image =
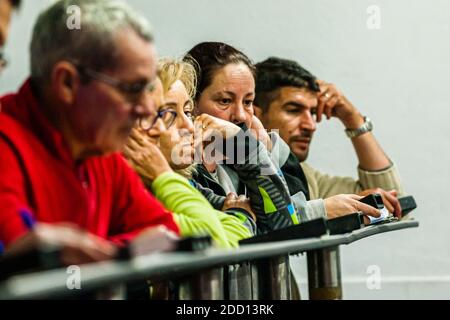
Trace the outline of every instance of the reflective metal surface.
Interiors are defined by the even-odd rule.
[[[342,292],[341,275],[340,262],[339,247],[331,247],[318,250],[310,251],[307,253],[308,275],[309,297],[311,300],[336,299],[342,299]]]

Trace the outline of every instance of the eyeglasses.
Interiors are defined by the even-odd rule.
[[[159,111],[158,112],[157,114],[153,119],[149,118],[140,118],[138,123],[141,129],[145,130],[146,131],[150,130],[156,123],[161,118],[166,128],[167,129],[172,126],[176,118],[177,114],[177,112],[173,110],[169,109],[164,109]]]
[[[72,62],[80,73],[80,74],[109,85],[117,89],[132,98],[132,102],[136,102],[142,95],[146,91],[152,92],[154,89],[154,84],[146,81],[142,81],[135,83],[126,83],[102,73],[98,72],[87,67],[81,66],[80,64]]]

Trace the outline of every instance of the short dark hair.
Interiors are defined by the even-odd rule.
[[[255,77],[255,69],[253,64],[249,58],[243,53],[230,45],[220,42],[203,42],[198,44],[188,51],[183,60],[191,63],[195,68],[197,75],[195,100],[198,100],[202,92],[211,84],[214,72],[223,67],[229,64],[238,63],[243,63],[248,67]]]
[[[13,7],[14,8],[18,9],[19,8],[21,4],[21,0],[10,0]]]
[[[271,103],[278,97],[279,89],[283,87],[291,86],[300,88],[304,88],[318,93],[320,90],[316,77],[295,61],[276,57],[271,57],[255,65],[256,69],[256,88],[255,105],[261,108],[265,112],[267,111]]]

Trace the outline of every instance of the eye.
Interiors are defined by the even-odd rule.
[[[246,100],[245,99],[244,104],[246,107],[251,107],[253,104],[253,100],[249,99],[250,100]]]
[[[219,104],[224,105],[228,105],[232,103],[232,100],[228,98],[222,98],[218,100]]]
[[[189,118],[191,120],[193,119],[193,115],[191,111],[189,110],[185,110],[184,113],[188,119]]]
[[[289,114],[294,114],[292,115],[300,113],[300,110],[296,108],[297,109],[288,109],[285,111]]]
[[[121,89],[126,92],[130,94],[135,95],[141,93],[149,84],[145,81],[141,81],[139,82],[138,82],[130,84],[122,85]]]

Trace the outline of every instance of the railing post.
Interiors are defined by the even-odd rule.
[[[217,269],[200,270],[194,274],[179,280],[178,282],[178,300],[224,300],[224,268],[215,268]]]
[[[227,300],[258,300],[258,289],[257,269],[255,265],[251,262],[243,262],[239,264],[234,264],[229,266],[225,270],[226,273],[228,270],[228,279],[226,279],[228,285],[227,296]]]
[[[339,246],[306,252],[307,253],[308,275],[309,297],[312,300],[338,300],[342,299],[342,293],[341,274],[340,261]]]
[[[258,298],[265,300],[291,300],[291,280],[289,260],[289,255],[283,255],[261,260],[257,262],[258,268]]]

